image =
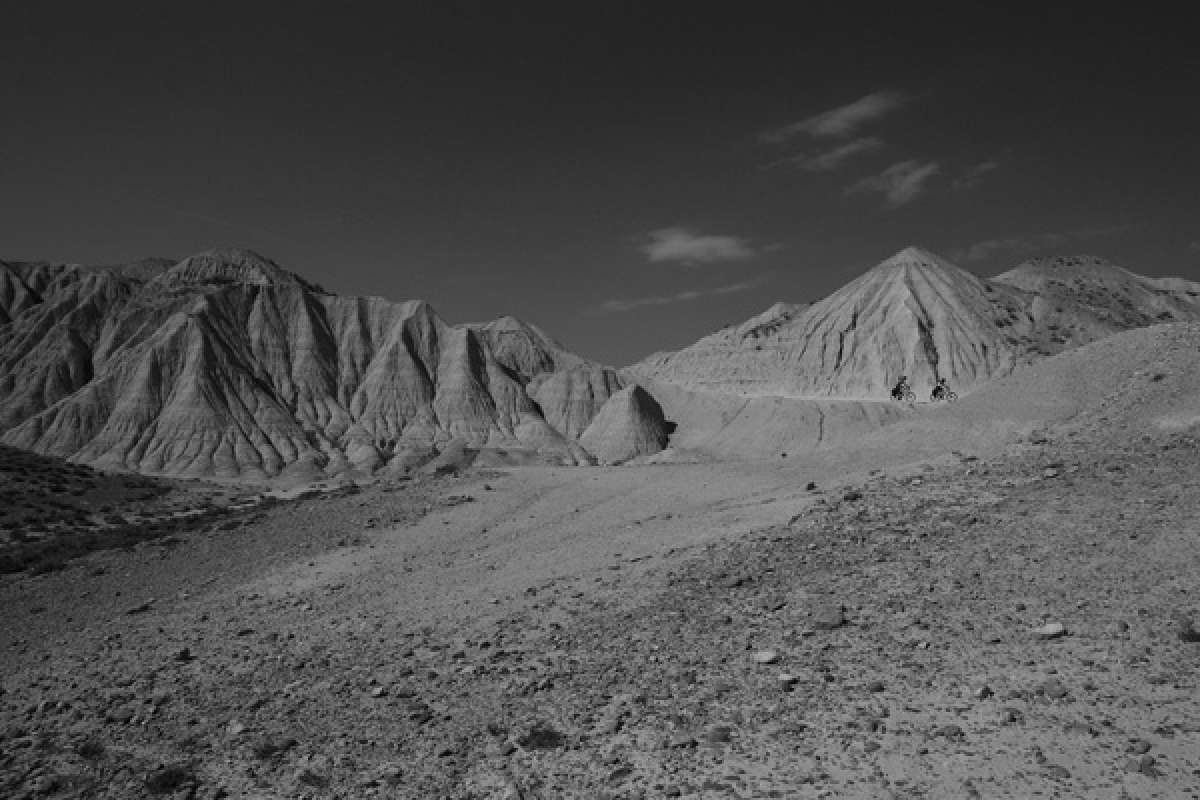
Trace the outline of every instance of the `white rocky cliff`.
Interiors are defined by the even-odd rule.
[[[8,444],[107,467],[165,474],[260,478],[286,474],[309,478],[351,470],[369,472],[392,463],[414,464],[452,442],[458,446],[523,448],[563,463],[589,463],[595,458],[576,441],[607,401],[625,385],[614,371],[571,354],[539,330],[510,317],[481,325],[448,326],[426,302],[333,296],[253,252],[222,249],[177,262],[147,262],[115,268],[85,268],[60,265],[0,263],[0,437]]]

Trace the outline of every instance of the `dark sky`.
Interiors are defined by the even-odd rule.
[[[899,2],[872,16],[858,4],[795,3],[788,15],[759,12],[753,3],[726,3],[718,14],[680,3],[440,4],[433,10],[367,17],[327,3],[323,15],[206,6],[186,20],[150,10],[125,17],[107,6],[93,18],[8,10],[0,36],[0,258],[112,263],[153,255],[180,257],[216,246],[248,246],[339,293],[428,299],[450,323],[514,314],[538,324],[582,355],[622,366],[655,350],[677,348],[775,302],[815,300],[909,243],[927,247],[982,275],[995,274],[1034,254],[1102,255],[1142,273],[1200,278],[1200,55],[1191,26],[1126,5],[1126,18],[1066,10],[1007,16],[957,5],[954,15]]]

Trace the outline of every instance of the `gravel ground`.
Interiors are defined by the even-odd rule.
[[[873,475],[834,461],[755,466],[681,465],[616,469],[527,469],[386,486],[280,504],[235,529],[190,534],[173,544],[94,554],[55,574],[7,576],[1,584],[0,795],[7,797],[389,797],[408,798],[865,797],[1200,797],[1200,633],[1200,441],[1185,432],[1121,438],[1062,433],[1036,436],[984,461],[962,454],[919,464],[897,457]]]

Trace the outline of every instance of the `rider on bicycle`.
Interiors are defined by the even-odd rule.
[[[937,384],[932,391],[931,398],[936,401],[944,399],[950,394],[950,390],[947,384],[947,380],[944,378],[939,378]]]
[[[892,390],[891,394],[893,399],[901,400],[911,391],[906,375],[901,375],[897,384]]]

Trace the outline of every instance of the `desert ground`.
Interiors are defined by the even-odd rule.
[[[55,572],[9,575],[2,584],[3,794],[13,797],[1200,797],[1199,643],[1192,627],[1200,564],[1200,439],[1186,431],[1117,436],[1057,429],[1034,432],[987,458],[961,451],[932,458],[898,447],[865,463],[852,450],[761,462],[493,470],[322,494],[266,507],[243,524],[86,556]]]
[[[737,460],[680,451],[621,467],[479,466],[241,503],[192,528],[70,558],[55,568],[11,572],[0,579],[0,753],[0,794],[6,797],[455,798],[860,797],[865,798],[1200,797],[1200,603],[1200,400],[1196,326],[1161,326],[1102,341],[1027,369],[952,405],[922,404],[874,434],[836,447]],[[180,484],[153,502],[178,510]]]

